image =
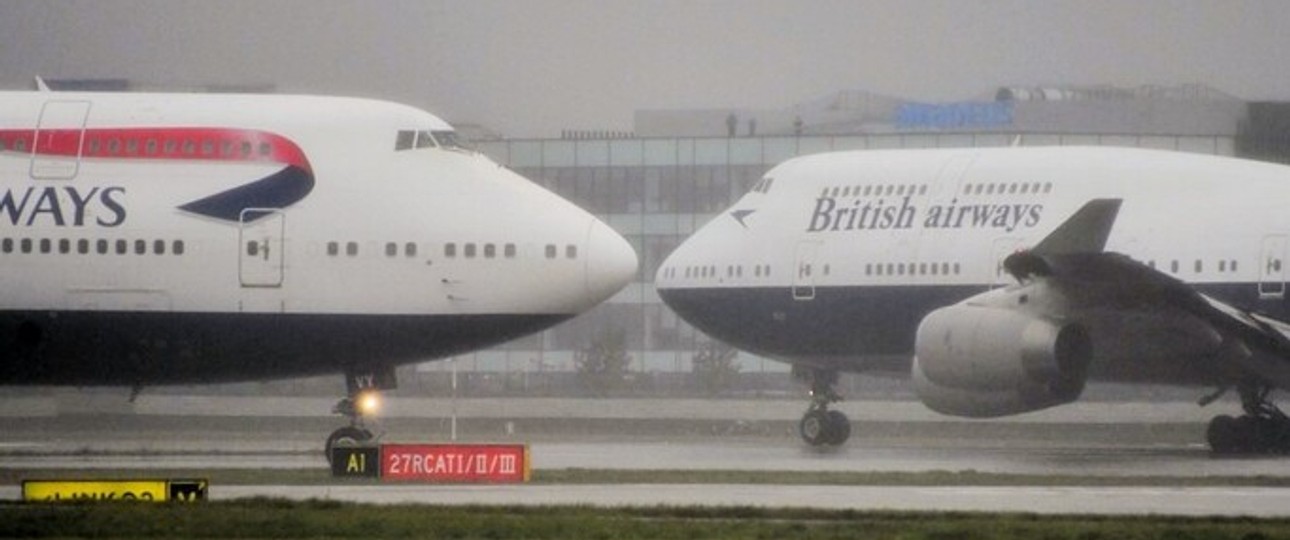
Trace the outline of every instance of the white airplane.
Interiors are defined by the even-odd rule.
[[[452,127],[429,113],[407,106],[372,100],[313,96],[10,92],[0,94],[0,363],[0,385],[147,385],[227,382],[344,372],[349,394],[336,408],[352,421],[328,438],[328,445],[371,439],[357,404],[369,391],[393,388],[395,365],[450,356],[548,328],[608,299],[636,275],[637,257],[626,241],[594,216],[462,145]]]
[[[655,281],[662,299],[685,320],[712,337],[749,351],[788,362],[812,387],[812,402],[800,425],[802,437],[812,445],[842,444],[851,432],[846,416],[828,406],[839,399],[833,388],[838,372],[910,372],[915,392],[928,407],[945,414],[980,418],[1010,415],[1073,402],[1089,380],[1208,386],[1219,389],[1201,400],[1203,406],[1233,386],[1239,391],[1245,415],[1214,418],[1207,439],[1215,452],[1290,452],[1290,422],[1269,398],[1271,390],[1290,387],[1290,306],[1286,303],[1287,243],[1290,233],[1290,167],[1238,159],[1138,149],[1057,147],[837,152],[792,159],[772,169],[747,194],[678,247],[662,264]]]

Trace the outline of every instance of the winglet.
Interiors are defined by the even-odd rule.
[[[38,91],[43,92],[50,92],[51,90],[45,81],[42,76],[35,76],[35,83]]]
[[[1060,255],[1098,253],[1102,253],[1121,205],[1122,199],[1096,199],[1088,202],[1034,247],[1031,252],[1040,255]]]

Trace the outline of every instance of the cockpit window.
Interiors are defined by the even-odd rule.
[[[426,148],[435,146],[435,141],[431,134],[431,132],[427,130],[417,131],[415,148]]]
[[[415,149],[434,148],[469,152],[473,150],[462,137],[452,130],[398,130],[396,139],[395,150],[402,151]]]
[[[434,131],[433,136],[440,147],[453,150],[464,150],[468,151],[471,149],[464,138],[460,137],[455,131],[445,130],[443,131]]]
[[[416,132],[409,130],[400,130],[397,135],[395,149],[397,151],[412,149],[413,148],[416,136]]]
[[[770,177],[765,177],[758,182],[752,189],[753,192],[762,193],[768,193],[773,183],[774,179]]]

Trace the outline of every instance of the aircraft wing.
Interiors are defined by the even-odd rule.
[[[978,417],[1017,414],[1077,400],[1091,371],[1111,380],[1228,386],[1252,378],[1282,388],[1290,387],[1290,324],[1221,301],[1176,278],[1122,254],[1103,250],[1120,205],[1118,200],[1092,200],[1032,249],[1006,257],[1003,267],[1018,280],[1018,285],[992,290],[929,313],[919,326],[915,345],[914,388],[926,405],[943,413]]]

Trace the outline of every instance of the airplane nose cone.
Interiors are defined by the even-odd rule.
[[[635,278],[638,267],[637,254],[629,243],[620,235],[601,221],[593,219],[588,229],[586,245],[587,249],[585,277],[587,293],[593,303],[600,303],[617,293]]]

